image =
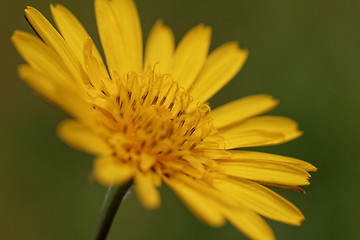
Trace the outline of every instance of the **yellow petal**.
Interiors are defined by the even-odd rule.
[[[84,68],[86,69],[90,79],[90,81],[92,84],[99,92],[103,91],[107,91],[107,88],[106,90],[101,87],[103,87],[102,80],[106,80],[110,78],[109,77],[106,72],[104,76],[104,74],[100,66],[104,64],[103,63],[98,61],[98,58],[94,56],[94,45],[90,37],[85,41],[83,54],[84,56]]]
[[[184,155],[182,158],[188,162],[192,167],[200,173],[203,174],[205,172],[205,168],[201,161],[197,158],[191,155]]]
[[[230,153],[229,152],[224,150],[225,149],[204,149],[204,151],[202,153],[203,156],[206,157],[213,159],[226,159],[230,157]]]
[[[87,152],[91,154],[98,155],[106,155],[111,153],[112,151],[106,142],[90,129],[86,126],[79,122],[75,120],[65,120],[57,127],[57,132],[60,138],[65,142],[71,146],[79,150]]]
[[[269,132],[261,130],[250,130],[252,131],[242,132],[227,132],[223,133],[225,141],[225,149],[232,149],[242,147],[249,147],[262,146],[278,144],[284,141],[284,135],[280,133]]]
[[[103,184],[107,186],[117,185],[121,185],[132,178],[134,174],[133,168],[127,164],[122,163],[120,160],[113,156],[103,156],[95,159],[94,164],[93,171],[93,175],[96,180]]]
[[[231,42],[221,46],[212,52],[207,59],[203,68],[190,91],[196,102],[206,102],[210,98],[232,79],[240,70],[245,62],[247,58],[248,54],[248,50],[243,50],[239,48],[237,43]]]
[[[288,201],[269,189],[251,181],[249,181],[242,179],[232,180],[234,179],[229,179],[219,182],[214,182],[215,186],[226,195],[229,195],[233,197],[246,207],[264,216],[272,219],[294,225],[300,225],[304,218],[300,211],[292,204]]]
[[[302,135],[302,132],[298,130],[298,126],[296,122],[290,119],[285,117],[273,116],[263,116],[261,117],[252,118],[243,122],[238,125],[224,130],[223,133],[225,139],[226,149],[229,149],[241,147],[249,147],[258,146],[273,145],[283,143],[294,139]]]
[[[218,162],[221,167],[225,170],[225,173],[231,176],[264,182],[274,183],[286,185],[308,185],[309,183],[308,179],[310,176],[306,171],[300,168],[290,165],[283,163],[278,163],[268,162],[260,160],[257,161],[253,160],[242,160],[235,162],[227,162],[229,161],[222,162]]]
[[[112,0],[111,2],[120,32],[125,45],[125,50],[127,54],[128,59],[126,60],[131,62],[130,69],[128,70],[139,72],[143,71],[143,47],[142,32],[141,28],[140,21],[136,7],[133,0]]]
[[[150,155],[144,152],[142,152],[140,156],[140,166],[141,170],[146,171],[150,169],[154,164],[156,162],[156,158],[152,155]]]
[[[201,172],[196,169],[186,162],[179,160],[175,160],[175,159],[171,161],[166,161],[166,160],[161,162],[165,167],[164,171],[165,170],[166,172],[166,169],[176,170],[177,171],[182,172],[192,177],[199,179],[201,179],[203,175],[203,172]]]
[[[218,209],[212,199],[205,196],[201,194],[197,191],[186,184],[174,179],[168,178],[163,179],[169,187],[181,198],[184,203],[200,220],[209,225],[218,227],[223,225],[225,223],[225,219],[222,213]]]
[[[84,54],[83,50],[85,41],[90,37],[82,25],[70,11],[63,6],[56,4],[55,6],[51,4],[51,11],[56,24],[61,33],[61,34],[84,68],[85,68],[84,59]],[[106,68],[104,64],[101,56],[98,51],[95,45],[92,49],[92,54],[96,59],[97,61],[103,77],[107,77],[108,75]]]
[[[163,22],[159,20],[155,24],[152,29],[148,37],[145,50],[145,68],[150,65],[151,66],[158,63],[155,69],[162,73],[169,73],[172,59],[174,53],[175,43],[174,36],[172,30],[168,27],[163,25]]]
[[[231,155],[231,157],[226,159],[226,160],[231,161],[240,161],[244,159],[249,160],[263,160],[273,162],[284,163],[296,166],[303,169],[307,171],[315,171],[318,169],[315,167],[307,162],[293,158],[272,154],[259,152],[247,151],[230,151]]]
[[[53,75],[45,74],[35,70],[27,65],[23,65],[19,67],[19,74],[21,78],[25,81],[43,97],[50,101],[70,115],[78,119],[87,124],[91,125],[93,119],[91,115],[92,110],[89,104],[85,102],[82,96],[72,88],[69,87],[63,84],[58,84],[59,80],[55,79]]]
[[[64,84],[73,85],[73,82],[71,82],[71,76],[68,72],[67,68],[59,57],[54,51],[38,38],[26,32],[16,31],[11,38],[14,44],[18,51],[34,70],[47,74],[51,75],[56,76],[56,82]]]
[[[212,226],[221,226],[224,222],[224,217],[226,218],[247,235],[253,237],[262,237],[258,239],[268,239],[263,237],[269,237],[273,236],[271,229],[268,226],[263,219],[256,214],[246,209],[230,195],[226,195],[209,185],[203,184],[198,181],[194,181],[185,176],[177,175],[175,180],[174,178],[165,179],[166,182],[183,201],[188,207],[199,219]]]
[[[135,189],[140,201],[145,208],[149,209],[153,209],[157,208],[160,204],[161,202],[158,190],[157,189],[150,174],[148,174],[137,172],[134,179],[134,183]]]
[[[198,75],[204,64],[207,56],[210,44],[211,32],[210,27],[206,27],[201,24],[189,31],[183,38],[180,42],[175,52],[172,71],[173,75],[175,81],[179,83],[182,88],[188,89],[194,81]]]
[[[248,97],[242,98],[219,107],[212,111],[208,114],[213,120],[214,127],[218,128],[223,128],[233,124],[235,124],[249,118],[269,111],[275,107],[279,103],[272,96],[266,95],[254,95]]]
[[[228,196],[224,196],[221,192],[214,188],[212,185],[205,181],[194,179],[184,174],[183,175],[177,174],[176,176],[179,180],[180,181],[186,184],[198,192],[210,199],[212,199],[218,204],[230,207],[238,207],[238,203],[235,203],[232,198]],[[213,173],[212,178],[215,182],[217,179],[217,177],[223,178],[223,175],[218,175],[217,173]]]
[[[271,240],[276,238],[275,237],[271,229],[265,221],[257,214],[251,211],[244,209],[236,210],[238,209],[224,209],[223,211],[227,219],[237,228],[241,231],[247,236],[251,239]]]
[[[89,83],[87,77],[83,70],[79,61],[73,52],[63,38],[41,13],[34,8],[29,7],[25,10],[26,16],[30,23],[42,40],[58,54],[62,60],[64,64],[69,70],[69,72],[73,75],[73,79],[80,85]]]
[[[56,92],[56,88],[59,84],[54,83],[48,76],[44,74],[34,70],[33,68],[27,65],[22,65],[18,68],[19,76],[42,97],[54,104],[56,105],[60,105],[61,107],[62,101],[61,96],[57,94],[55,94]]]
[[[252,181],[259,184],[260,184],[264,186],[271,187],[273,187],[286,190],[291,191],[298,192],[304,194],[307,192],[303,190],[303,189],[298,186],[292,185],[284,185],[272,183],[267,183],[259,181]]]
[[[106,60],[110,74],[112,74],[112,70],[116,70],[121,76],[128,71],[131,67],[130,61],[127,61],[127,54],[125,48],[124,40],[121,32],[118,26],[113,7],[108,0],[95,0],[95,10],[98,29],[101,41],[106,58]]]
[[[95,0],[95,9],[98,28],[102,44],[105,54],[110,74],[113,75],[112,70],[114,70],[118,72],[120,76],[130,71],[135,71],[140,72],[142,69],[142,39],[140,25],[135,6],[131,0],[116,0],[112,1],[104,0]]]
[[[154,165],[154,171],[150,172],[151,174],[150,173],[153,182],[156,187],[159,188],[161,186],[162,182],[162,171],[160,166],[158,165]]]

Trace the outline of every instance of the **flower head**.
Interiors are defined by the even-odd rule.
[[[58,129],[59,136],[71,146],[95,155],[93,177],[103,185],[118,185],[133,179],[136,192],[145,207],[151,209],[159,206],[160,200],[157,188],[163,183],[167,184],[201,220],[213,226],[221,226],[227,220],[251,238],[273,238],[273,232],[259,215],[298,226],[304,218],[297,208],[265,186],[273,186],[301,192],[299,186],[308,184],[309,172],[317,170],[311,164],[292,158],[257,152],[230,149],[278,144],[291,140],[301,135],[296,123],[288,118],[275,116],[257,116],[274,108],[278,102],[268,95],[256,95],[234,101],[212,111],[206,101],[225,85],[241,68],[247,57],[247,51],[239,48],[237,42],[226,43],[209,54],[211,29],[201,24],[190,30],[182,39],[176,48],[172,31],[160,21],[155,24],[147,40],[143,62],[142,33],[136,8],[132,0],[95,0],[96,17],[101,40],[106,58],[106,66],[88,34],[76,18],[62,5],[51,6],[51,11],[59,32],[36,9],[29,7],[25,10],[27,18],[39,37],[24,32],[16,31],[12,38],[16,47],[28,64],[19,68],[20,76],[43,97],[68,113],[73,119],[62,122]]]

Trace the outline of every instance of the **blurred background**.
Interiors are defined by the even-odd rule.
[[[228,41],[239,41],[242,47],[249,49],[249,57],[244,67],[231,83],[210,100],[210,105],[214,107],[247,95],[262,93],[270,94],[281,100],[279,105],[271,114],[284,115],[296,120],[305,134],[301,138],[281,146],[265,147],[258,150],[296,157],[308,161],[318,167],[318,172],[312,174],[311,185],[304,188],[308,194],[278,191],[302,210],[306,219],[301,227],[294,227],[268,220],[278,239],[360,239],[359,217],[360,213],[359,201],[360,159],[359,149],[360,85],[359,57],[360,53],[360,1],[292,1],[188,0],[136,0],[145,38],[154,22],[161,17],[174,31],[177,41],[192,27],[202,22],[213,27],[212,49]],[[55,134],[55,127],[66,115],[41,101],[34,93],[17,75],[17,66],[23,62],[10,42],[10,37],[15,29],[33,32],[24,19],[23,9],[28,5],[34,6],[50,19],[49,3],[59,3],[65,5],[79,18],[99,47],[93,1],[53,0],[16,0],[3,3],[0,11],[1,41],[0,68],[1,72],[0,117],[0,239],[90,239],[106,189],[89,180],[93,157],[72,149],[61,142]],[[108,239],[134,240],[139,239],[247,239],[230,224],[218,229],[205,226],[194,217],[168,188],[161,187],[162,205],[157,211],[144,210],[133,193],[121,206]]]

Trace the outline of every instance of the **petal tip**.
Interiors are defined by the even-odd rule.
[[[35,8],[31,6],[27,6],[24,11],[25,11],[26,15],[28,15],[34,12],[38,12],[39,11]]]
[[[157,21],[156,19],[155,26],[164,26],[164,22],[163,19],[158,19]]]
[[[50,9],[52,13],[53,15],[54,13],[53,12],[55,11],[64,10],[64,7],[60,4],[56,4],[58,3],[54,4],[50,4]]]
[[[11,36],[10,38],[13,43],[15,44],[15,43],[21,34],[21,31],[17,30],[15,30]]]

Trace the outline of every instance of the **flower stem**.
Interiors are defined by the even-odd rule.
[[[106,193],[102,206],[95,233],[93,239],[96,240],[105,240],[107,236],[112,223],[116,213],[129,188],[130,188],[132,184],[132,179],[130,181],[120,186],[113,186],[109,187]]]

